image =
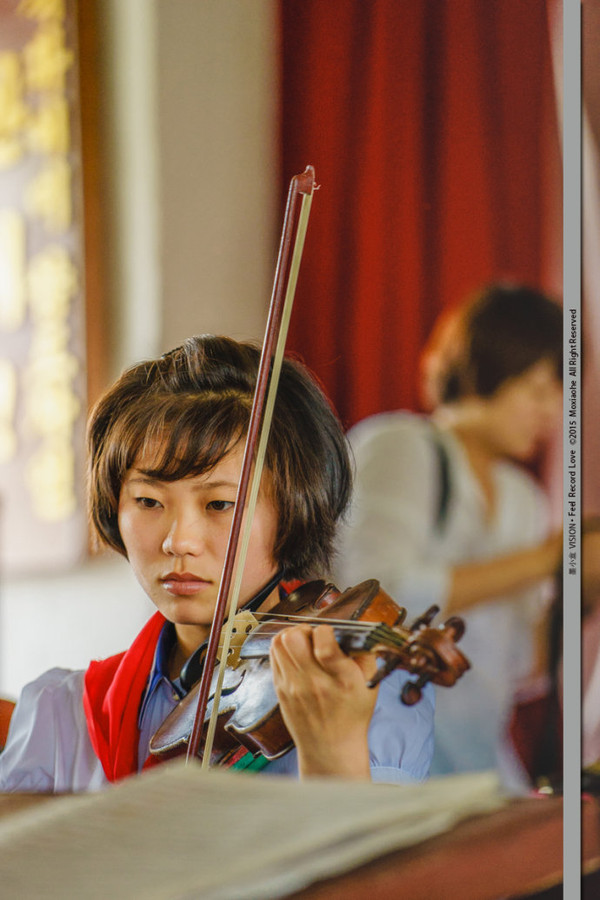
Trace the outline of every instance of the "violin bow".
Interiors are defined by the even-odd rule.
[[[258,495],[287,335],[313,194],[316,189],[314,168],[308,165],[304,172],[293,177],[290,183],[269,311],[258,371],[235,506],[218,594],[199,690],[196,711],[187,751],[186,763],[197,756],[203,731],[211,684],[220,642],[222,662],[227,658],[241,586],[255,507]],[[212,710],[203,751],[202,768],[209,768],[225,668],[223,663],[219,668]],[[228,606],[229,612],[226,627],[221,635]]]

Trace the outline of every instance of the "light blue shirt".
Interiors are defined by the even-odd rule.
[[[21,791],[53,792],[96,790],[108,783],[91,745],[82,704],[84,671],[53,669],[25,687],[14,713],[6,746],[0,757],[0,792]],[[396,783],[422,781],[427,777],[433,752],[433,729],[434,695],[432,686],[427,686],[419,703],[409,708],[399,700],[403,685],[410,676],[397,669],[381,683],[368,737],[372,779],[378,782]],[[140,707],[139,721],[140,735],[138,759],[140,769],[147,756],[150,738],[184,694],[178,681],[172,682],[165,673],[171,639],[170,627],[167,623],[158,641],[147,690]],[[269,763],[261,770],[261,774],[298,776],[297,752],[293,748],[289,753]]]

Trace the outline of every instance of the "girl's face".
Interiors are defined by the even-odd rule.
[[[556,375],[552,363],[548,360],[540,360],[520,375],[510,379],[501,386],[491,398],[478,398],[481,409],[481,420],[486,439],[496,453],[521,461],[527,461],[550,438],[560,419],[562,404],[562,384]]]
[[[236,446],[208,473],[171,482],[148,477],[142,471],[152,467],[152,459],[139,458],[127,473],[121,489],[118,512],[118,523],[129,561],[140,584],[160,612],[175,625],[180,644],[191,652],[208,636],[215,608],[242,465],[243,447]],[[248,553],[240,593],[240,606],[252,598],[275,574],[277,567],[273,554],[277,525],[276,510],[266,491],[261,488],[255,510]],[[263,485],[268,476],[265,471]]]

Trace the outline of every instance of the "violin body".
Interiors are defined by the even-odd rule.
[[[378,581],[371,579],[343,592],[322,580],[311,581],[295,590],[270,611],[268,618],[247,636],[235,656],[234,668],[227,664],[223,679],[215,737],[211,751],[210,765],[221,765],[242,746],[254,754],[260,753],[270,760],[285,754],[294,744],[283,720],[273,682],[269,659],[269,648],[273,635],[296,622],[308,619],[315,624],[322,620],[333,626],[340,647],[348,654],[374,652],[380,660],[378,673],[369,685],[374,686],[396,668],[402,668],[419,676],[415,682],[406,682],[401,699],[408,706],[420,700],[422,687],[429,681],[450,687],[471,665],[455,645],[465,629],[461,620],[454,617],[440,627],[431,627],[430,622],[439,609],[433,606],[408,629],[402,626],[407,613],[379,585]],[[199,681],[166,719],[150,741],[151,755],[167,758],[186,752],[195,719]],[[214,671],[204,718],[204,730],[211,717],[219,667]],[[204,735],[199,745],[198,756],[203,757]]]
[[[245,660],[237,669],[226,668],[220,701],[216,732],[211,753],[210,765],[215,766],[223,763],[242,745],[255,754],[261,752],[267,759],[274,759],[288,751],[292,745],[292,740],[282,719],[267,658]],[[199,681],[165,720],[152,738],[150,744],[150,753],[155,756],[170,758],[186,752],[195,717],[199,685]],[[212,713],[218,671],[216,667],[213,677],[204,721],[205,729]],[[203,758],[204,736],[197,756]]]

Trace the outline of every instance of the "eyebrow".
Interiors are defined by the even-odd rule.
[[[145,475],[141,471],[139,475],[126,476],[124,483],[131,484],[145,484],[150,486],[170,484],[173,481]],[[193,485],[194,488],[201,489],[211,489],[227,487],[237,489],[238,485],[238,481],[230,481],[222,479],[221,480],[209,481]],[[177,480],[184,480],[182,479],[174,479]]]

